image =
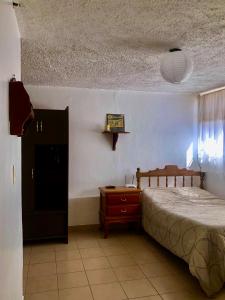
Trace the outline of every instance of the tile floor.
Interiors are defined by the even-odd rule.
[[[28,246],[24,246],[24,288],[25,300],[119,300],[128,299],[151,300],[184,300],[209,299],[204,295],[199,286],[197,281],[189,274],[187,265],[159,245],[144,233],[139,234],[122,230],[112,232],[107,239],[103,239],[100,231],[94,229],[88,230],[77,230],[69,233],[69,244],[54,243]],[[213,298],[220,300],[225,300],[225,289]]]

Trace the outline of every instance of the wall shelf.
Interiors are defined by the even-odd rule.
[[[24,87],[23,83],[20,81],[16,81],[16,77],[12,77],[12,78],[9,82],[9,112],[10,130],[10,134],[12,135],[16,135],[20,137],[24,135],[27,129],[31,122],[34,118],[34,114],[32,105],[28,94]]]
[[[131,132],[128,132],[124,131],[120,132],[104,131],[101,133],[105,134],[112,135],[112,150],[115,151],[116,149],[116,145],[118,140],[119,134],[127,134]]]

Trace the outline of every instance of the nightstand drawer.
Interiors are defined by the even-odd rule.
[[[139,203],[140,195],[139,193],[125,193],[127,194],[120,193],[122,194],[119,193],[115,194],[108,194],[106,199],[107,203],[107,205],[112,205],[125,204],[123,205],[130,204],[137,204]]]
[[[137,205],[118,205],[108,206],[106,209],[106,214],[109,216],[118,216],[135,215],[139,215],[141,212],[141,207],[138,203]]]

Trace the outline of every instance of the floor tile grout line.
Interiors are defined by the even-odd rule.
[[[59,285],[58,274],[57,265],[56,256],[56,252],[54,248],[55,257],[56,271],[57,285],[57,286],[58,300],[59,300],[59,296],[60,298],[59,293]]]
[[[127,294],[120,281],[119,284],[120,286],[124,292],[125,296],[126,294],[127,299],[129,299]]]
[[[121,284],[121,282],[120,282],[118,277],[113,268],[112,266],[112,268],[113,272],[116,277],[118,280],[118,282],[125,295],[126,295],[127,299],[129,299],[128,296],[123,287]]]
[[[136,266],[138,266],[140,270],[143,274],[145,279],[149,282],[150,282],[150,285],[154,288],[157,293],[157,295],[161,296],[160,295],[158,291],[153,284],[149,281],[147,277],[141,269],[137,263]],[[123,282],[132,281],[137,279],[131,279],[127,280],[119,281],[120,283]],[[126,295],[127,295],[124,289],[123,289]],[[148,295],[151,296],[155,296],[153,295]],[[148,296],[143,296],[146,297]]]
[[[111,264],[108,258],[109,257],[105,255],[100,257],[105,257],[108,262],[110,266],[109,270],[110,268],[114,274],[116,279],[118,280],[116,281],[112,281],[118,283],[126,296],[126,299],[128,299],[128,296],[124,290],[118,278],[115,273]],[[87,276],[88,281],[89,285],[92,295],[92,296],[94,300],[94,297],[91,286],[93,286],[90,283],[89,278],[88,280],[87,271],[89,271],[84,268],[86,276]],[[106,283],[101,283],[97,284],[92,284],[95,285],[108,284]],[[95,270],[102,270],[100,269],[92,269]],[[104,248],[100,246],[102,245],[100,245],[98,246],[101,248]],[[82,258],[82,263],[83,261],[83,256]],[[112,256],[114,256],[113,254]]]
[[[140,270],[143,274],[145,279],[149,282],[152,287],[154,288],[158,295],[160,295],[158,291],[155,287],[151,282],[144,272],[142,270],[137,262],[135,261],[136,264]]]
[[[90,283],[87,275],[86,270],[84,265],[82,256],[81,256],[81,260],[85,274],[86,278],[87,278],[88,286],[90,290],[92,298],[94,300],[94,296],[92,291]],[[80,255],[81,255],[80,250],[79,248],[79,251]]]

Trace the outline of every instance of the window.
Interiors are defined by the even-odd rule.
[[[205,95],[200,97],[199,102],[199,124],[198,147],[198,154],[199,162],[202,166],[205,171],[208,171],[214,169],[221,170],[225,169],[223,164],[224,160],[224,139],[225,131],[224,133],[225,125],[225,91],[223,90],[215,93]]]

